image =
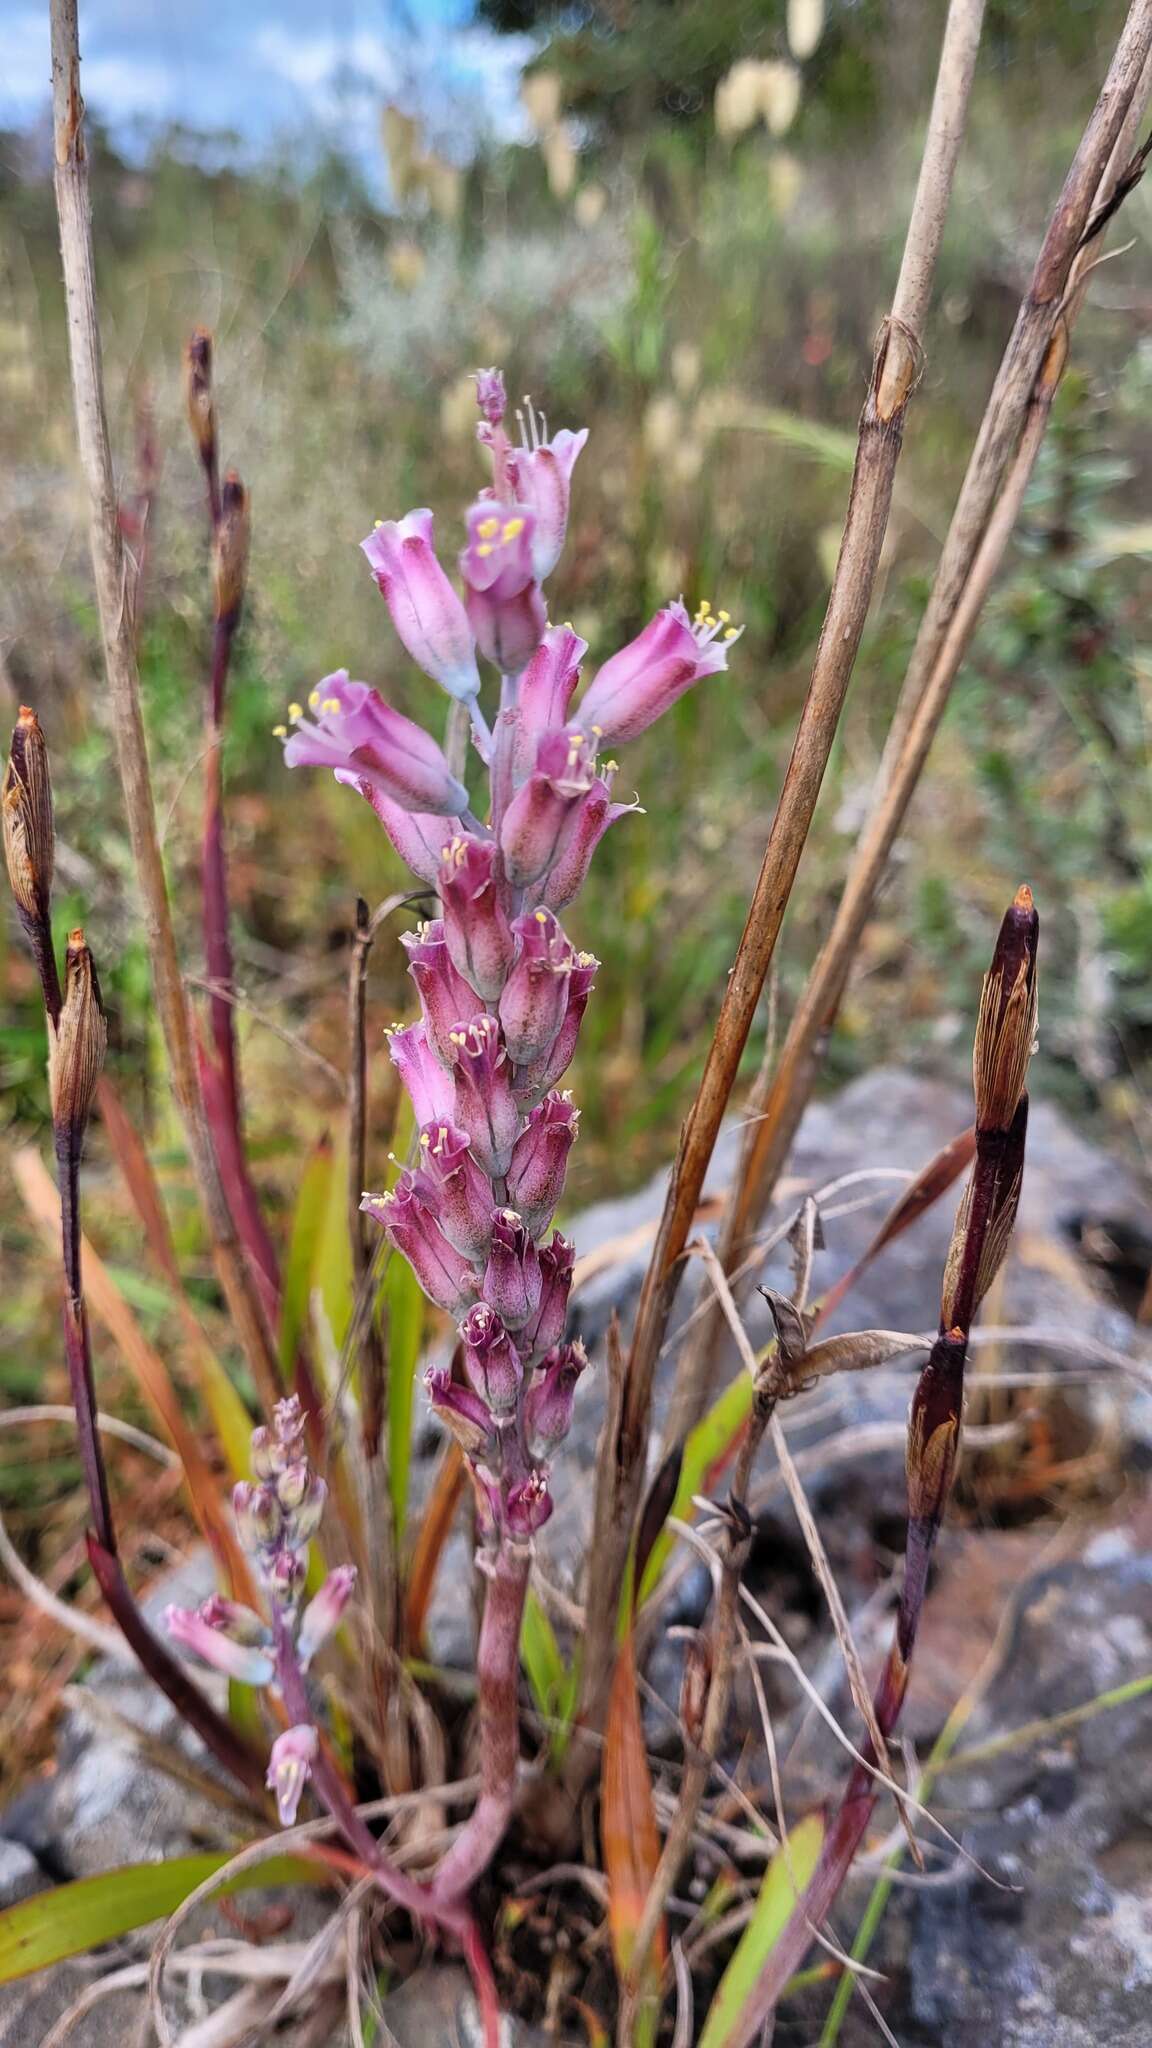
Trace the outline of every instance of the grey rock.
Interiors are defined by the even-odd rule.
[[[16,1904],[43,1888],[47,1881],[39,1863],[29,1849],[18,1841],[0,1837],[0,1910]]]

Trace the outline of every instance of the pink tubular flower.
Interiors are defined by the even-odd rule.
[[[547,1353],[563,1339],[575,1260],[575,1249],[572,1242],[556,1230],[549,1245],[539,1247],[538,1259],[541,1275],[541,1295],[536,1313],[518,1334],[518,1348],[526,1361]]]
[[[434,1414],[450,1432],[467,1457],[474,1459],[489,1450],[493,1441],[493,1419],[485,1403],[473,1389],[454,1382],[448,1367],[429,1367],[424,1376],[424,1382]]]
[[[509,1489],[505,1505],[505,1520],[510,1533],[524,1537],[536,1533],[549,1519],[553,1511],[553,1501],[547,1487],[548,1473],[546,1468],[534,1468],[523,1481]]]
[[[532,1112],[527,1127],[514,1148],[507,1178],[509,1199],[534,1237],[538,1237],[550,1222],[562,1192],[570,1150],[579,1129],[579,1113],[568,1094],[551,1091]]]
[[[545,1059],[552,1049],[565,1015],[569,981],[576,956],[570,942],[551,911],[538,908],[514,920],[512,928],[519,941],[519,951],[499,1001],[499,1016],[510,1059],[516,1067]]]
[[[523,1375],[523,1368],[515,1346],[502,1319],[487,1301],[479,1301],[459,1326],[459,1335],[464,1348],[464,1369],[470,1385],[496,1418],[506,1417],[514,1411]]]
[[[316,1594],[304,1609],[297,1641],[297,1652],[302,1670],[306,1670],[319,1650],[338,1628],[355,1586],[358,1573],[353,1565],[339,1566],[328,1574]]]
[[[535,766],[537,742],[544,734],[566,725],[569,706],[579,679],[580,667],[588,645],[569,625],[548,628],[541,643],[520,678],[517,727],[513,763],[513,781],[518,785]]]
[[[443,815],[409,811],[386,796],[357,772],[349,770],[336,770],[336,780],[357,788],[374,810],[395,851],[419,879],[432,884],[436,883],[446,841],[445,821]]]
[[[471,1154],[466,1132],[447,1121],[424,1126],[419,1136],[420,1156],[416,1178],[418,1189],[451,1244],[469,1261],[481,1261],[486,1257],[491,1235],[492,1192],[490,1183]]]
[[[266,1649],[237,1640],[221,1626],[206,1617],[205,1613],[172,1605],[167,1608],[164,1617],[167,1632],[174,1642],[191,1651],[211,1667],[226,1674],[230,1679],[255,1686],[267,1686],[274,1674],[274,1661]]]
[[[268,1788],[275,1793],[281,1825],[291,1826],[295,1821],[302,1795],[311,1775],[319,1744],[316,1730],[308,1724],[299,1724],[279,1734],[272,1745],[266,1781]]]
[[[423,1024],[427,1040],[442,1064],[450,1067],[453,1055],[450,1040],[451,1030],[480,1010],[482,1004],[471,986],[453,964],[445,937],[443,921],[437,919],[421,924],[414,933],[401,933],[401,942],[409,957],[409,973],[416,985],[420,1000]]]
[[[297,728],[286,740],[284,755],[287,767],[318,766],[349,773],[406,810],[455,817],[468,807],[468,792],[451,771],[440,746],[421,727],[386,704],[377,691],[364,683],[350,680],[345,669],[325,677],[308,699],[316,721],[307,720],[299,707],[291,707]]]
[[[453,1104],[453,1087],[450,1079],[432,1047],[423,1022],[400,1029],[395,1027],[386,1032],[389,1053],[412,1103],[417,1125],[423,1125],[451,1117]]]
[[[540,1452],[550,1454],[568,1434],[571,1426],[576,1385],[588,1364],[587,1352],[581,1342],[555,1346],[542,1361],[526,1397],[524,1407],[525,1427],[529,1442]]]
[[[400,1178],[394,1191],[379,1196],[363,1195],[360,1208],[380,1223],[393,1246],[406,1258],[428,1298],[454,1316],[461,1315],[478,1293],[476,1278],[468,1261],[449,1243],[432,1212],[418,1192],[415,1176],[406,1171]]]
[[[589,436],[587,428],[574,432],[563,428],[549,440],[545,420],[538,420],[531,404],[527,403],[527,422],[520,416],[525,445],[508,450],[505,470],[521,504],[530,506],[535,516],[532,544],[533,569],[538,582],[543,582],[552,571],[562,551],[567,531],[572,469]]]
[[[555,1040],[549,1052],[540,1060],[517,1070],[515,1080],[517,1098],[526,1106],[535,1105],[563,1077],[574,1055],[581,1023],[600,963],[590,953],[582,952],[575,955],[569,978],[565,1013]]]
[[[453,1033],[455,1100],[454,1120],[466,1134],[473,1157],[491,1179],[501,1178],[507,1171],[522,1119],[512,1090],[511,1069],[497,1019],[484,1014]]]
[[[465,701],[477,695],[479,687],[474,641],[464,606],[435,555],[432,511],[422,508],[409,513],[400,521],[380,522],[361,545],[403,645],[415,661],[452,696]]]
[[[545,606],[533,573],[532,550],[535,516],[530,507],[488,499],[472,505],[467,516],[468,542],[459,559],[465,585],[467,617],[481,652],[507,675],[522,671],[542,641],[546,625]]]
[[[484,1301],[491,1306],[507,1328],[515,1332],[531,1320],[539,1306],[542,1280],[537,1249],[516,1210],[505,1208],[494,1211],[492,1222],[492,1241],[482,1283]]]
[[[514,794],[501,822],[500,839],[507,878],[513,887],[525,887],[546,877],[562,846],[567,827],[595,781],[595,742],[582,730],[565,728],[544,734],[537,745],[535,770]]]
[[[565,829],[555,861],[539,884],[536,892],[547,907],[559,911],[567,907],[582,890],[594,852],[608,829],[623,816],[640,810],[638,803],[627,804],[611,802],[613,764],[606,764],[572,814]]]
[[[438,876],[445,942],[454,967],[487,1003],[496,1002],[515,956],[515,941],[504,904],[495,843],[459,834],[445,847]]]
[[[699,679],[727,668],[728,643],[738,637],[738,629],[728,627],[726,613],[714,617],[704,606],[692,623],[682,602],[678,600],[656,616],[637,638],[605,663],[592,682],[579,708],[579,716],[604,744],[634,740]]]
[[[274,1489],[268,1485],[239,1482],[233,1489],[232,1502],[239,1535],[245,1548],[254,1552],[277,1542],[283,1530],[284,1516]]]

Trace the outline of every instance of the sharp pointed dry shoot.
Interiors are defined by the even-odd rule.
[[[1021,1188],[1028,1109],[1025,1082],[1036,1030],[1036,967],[1039,924],[1030,889],[1022,886],[1005,915],[982,991],[974,1045],[975,1158],[957,1216],[944,1276],[939,1332],[913,1395],[907,1442],[908,1525],[905,1569],[892,1646],[874,1698],[875,1719],[884,1740],[892,1735],[905,1699],[933,1550],[951,1490],[960,1443],[966,1355],[972,1321],[1005,1256]],[[755,2040],[834,1902],[850,1868],[878,1797],[872,1766],[884,1762],[866,1742],[863,1763],[855,1765],[842,1804],[830,1826],[816,1870],[735,2025],[724,2035],[724,2048],[745,2048]]]

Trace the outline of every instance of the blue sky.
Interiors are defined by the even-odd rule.
[[[467,0],[233,0],[80,0],[82,78],[87,104],[127,143],[157,124],[176,122],[207,131],[236,130],[247,152],[259,152],[288,136],[335,139],[372,169],[379,166],[378,109],[388,98],[426,117],[433,139],[450,154],[481,129],[516,138],[527,133],[518,100],[519,69],[533,47],[527,38],[497,37],[476,24]],[[0,125],[24,127],[44,113],[49,95],[47,0],[0,0]]]

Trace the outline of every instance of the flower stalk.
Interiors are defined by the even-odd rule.
[[[631,807],[610,801],[615,763],[599,760],[605,742],[635,738],[694,683],[723,670],[740,630],[704,604],[693,621],[677,600],[631,644],[606,662],[573,711],[586,644],[568,627],[549,626],[541,583],[557,563],[566,529],[572,472],[586,434],[557,433],[528,405],[517,447],[508,439],[503,378],[491,370],[478,375],[479,437],[493,478],[466,514],[460,595],[436,557],[432,514],[424,509],[376,526],[362,546],[403,647],[467,714],[488,797],[473,808],[458,760],[450,763],[433,739],[341,669],[326,677],[279,731],[288,767],[325,766],[372,805],[394,847],[439,896],[438,914],[404,939],[421,1019],[389,1033],[389,1053],[412,1103],[419,1135],[417,1159],[384,1195],[364,1194],[361,1205],[410,1264],[427,1296],[456,1324],[454,1339],[424,1375],[433,1412],[460,1447],[472,1485],[484,1601],[477,1662],[481,1797],[431,1884],[435,1901],[456,1907],[496,1855],[514,1807],[519,1756],[519,1642],[536,1536],[553,1512],[549,1467],[568,1432],[586,1355],[564,1337],[575,1249],[553,1225],[580,1117],[563,1084],[599,964],[574,946],[556,915],[575,899],[598,842]],[[499,708],[491,729],[478,704],[482,661],[499,673]],[[287,1763],[294,1772],[309,1761],[295,1748]]]

